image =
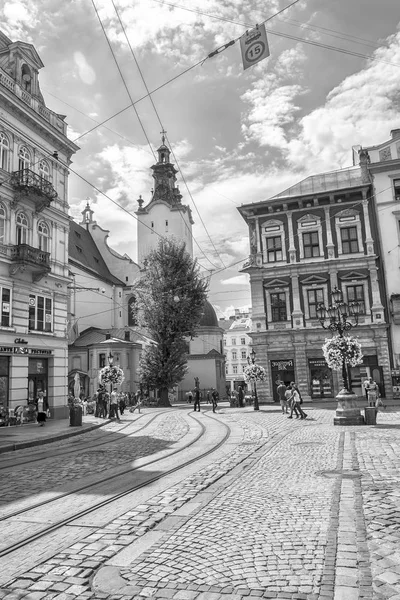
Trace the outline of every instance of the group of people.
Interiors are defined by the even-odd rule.
[[[190,403],[194,400],[193,410],[200,412],[200,401],[202,397],[202,393],[198,387],[194,387],[196,388],[192,391],[188,391],[188,403]],[[218,404],[219,396],[218,391],[212,388],[206,392],[206,400],[207,404],[212,404],[212,409],[215,414]]]
[[[104,386],[100,386],[97,390],[95,396],[96,405],[95,414],[96,417],[105,418],[114,418],[118,420],[124,413],[126,406],[125,394],[122,392],[118,392],[116,388],[115,388],[109,393]]]
[[[364,387],[366,394],[369,406],[377,408],[380,406],[386,408],[382,401],[380,394],[379,385],[374,381],[372,377],[369,377],[364,383]]]
[[[293,419],[293,413],[295,414],[296,418],[305,419],[307,418],[307,414],[303,410],[301,406],[302,400],[300,392],[295,382],[291,382],[287,387],[283,381],[279,381],[277,390],[282,411],[282,414],[287,414],[290,412],[288,419]]]

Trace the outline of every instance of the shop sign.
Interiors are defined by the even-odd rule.
[[[36,355],[52,355],[52,350],[46,349],[42,349],[30,348],[18,346],[19,347],[9,346],[0,346],[0,354],[13,354]]]
[[[393,375],[391,376],[400,376],[400,370],[392,370],[391,374]]]
[[[326,368],[327,366],[325,359],[321,358],[319,359],[309,359],[309,366],[312,367],[319,367]]]
[[[294,365],[293,360],[280,360],[276,361],[271,361],[271,365],[272,369],[276,369],[280,371],[289,369],[293,369]]]

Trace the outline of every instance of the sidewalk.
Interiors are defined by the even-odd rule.
[[[82,418],[82,426],[70,426],[70,419],[53,420],[51,419],[47,420],[45,426],[41,427],[36,423],[26,423],[21,425],[6,427],[0,427],[0,454],[29,447],[42,445],[50,443],[70,437],[86,433],[107,424],[110,420],[97,418],[92,415],[87,415]]]

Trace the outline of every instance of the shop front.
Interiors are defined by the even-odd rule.
[[[271,374],[272,380],[273,398],[274,402],[279,402],[277,388],[281,380],[287,387],[292,381],[296,381],[295,378],[295,368],[293,359],[284,359],[282,360],[271,360]]]
[[[8,409],[9,403],[9,356],[0,356],[0,411],[4,409]]]
[[[362,364],[359,366],[350,368],[350,381],[353,392],[360,397],[366,397],[364,385],[365,380],[371,376],[378,385],[381,396],[385,398],[385,389],[383,373],[383,369],[378,364],[378,360],[377,355],[364,355]]]
[[[312,399],[332,398],[334,395],[333,389],[332,372],[323,358],[308,359],[310,388],[310,394]]]

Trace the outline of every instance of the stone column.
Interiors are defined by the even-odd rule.
[[[303,313],[301,309],[300,294],[299,282],[299,278],[297,274],[293,274],[291,277],[291,285],[293,302],[292,323],[293,328],[296,329],[302,328],[304,326],[304,322]]]
[[[296,248],[294,240],[293,226],[292,217],[292,212],[288,210],[287,215],[288,228],[289,240],[289,262],[291,263],[295,263],[296,261]]]
[[[332,259],[335,258],[334,247],[332,236],[331,224],[330,215],[330,207],[325,205],[324,209],[325,217],[326,231],[327,241],[326,248],[327,246],[328,259]]]
[[[384,308],[381,301],[380,293],[377,274],[377,267],[374,265],[369,267],[372,297],[372,304],[371,308],[372,318],[373,322],[382,323],[384,322]]]
[[[365,243],[368,255],[374,255],[374,243],[371,232],[369,214],[368,205],[369,203],[366,197],[366,193],[367,192],[363,191],[363,199],[362,203],[364,220],[365,232],[366,232]]]

